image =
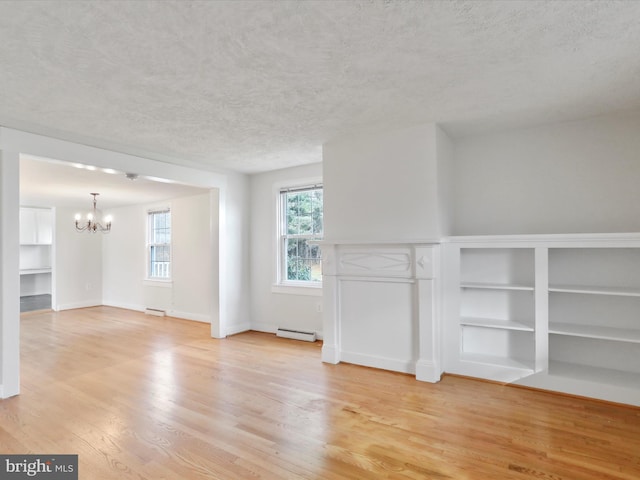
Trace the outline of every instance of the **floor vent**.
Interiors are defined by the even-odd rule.
[[[276,334],[279,337],[287,338],[305,341],[312,342],[316,341],[316,332],[305,331],[291,330],[290,329],[278,328]]]
[[[147,308],[145,310],[145,314],[150,315],[158,316],[160,317],[164,317],[165,315],[165,311],[157,309]]]

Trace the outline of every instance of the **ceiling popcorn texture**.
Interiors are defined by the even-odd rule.
[[[640,2],[610,1],[427,1],[347,1],[141,1],[119,2],[95,1],[1,1],[0,6],[0,125],[182,164],[250,173],[321,161],[322,143],[356,132],[396,128],[419,123],[438,122],[453,136],[558,121],[640,107]]]

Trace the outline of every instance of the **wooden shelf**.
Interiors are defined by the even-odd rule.
[[[524,291],[533,291],[535,287],[527,285],[509,284],[487,283],[469,282],[465,282],[460,284],[460,288],[475,289],[507,290]]]
[[[525,372],[531,372],[533,371],[532,367],[521,360],[512,358],[501,357],[489,355],[470,353],[466,353],[462,352],[459,359],[463,362],[468,362],[482,364],[499,366],[499,367],[516,369]]]
[[[524,323],[516,321],[486,318],[468,317],[460,317],[460,324],[463,326],[469,326],[486,328],[490,328],[512,330],[533,332],[534,328]]]
[[[549,285],[549,292],[570,293],[602,295],[625,296],[640,297],[640,288],[622,287],[589,286],[579,285]]]
[[[551,334],[572,336],[597,339],[634,343],[640,343],[640,330],[587,325],[583,325],[555,322],[549,323],[549,333]]]

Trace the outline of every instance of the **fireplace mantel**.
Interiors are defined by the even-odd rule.
[[[440,356],[440,316],[439,305],[440,247],[437,241],[395,242],[380,242],[372,243],[348,241],[338,242],[324,240],[322,244],[323,258],[324,344],[322,354],[323,362],[334,363],[344,362],[412,374],[420,381],[438,382],[442,372]]]

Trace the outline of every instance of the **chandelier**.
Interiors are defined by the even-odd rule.
[[[104,226],[100,221],[99,214],[96,206],[97,202],[96,198],[100,193],[90,193],[93,197],[93,208],[91,212],[87,214],[85,221],[81,221],[82,217],[79,213],[75,215],[75,224],[76,230],[80,232],[87,231],[91,233],[95,233],[99,231],[107,234],[111,228],[111,216],[103,217]]]

